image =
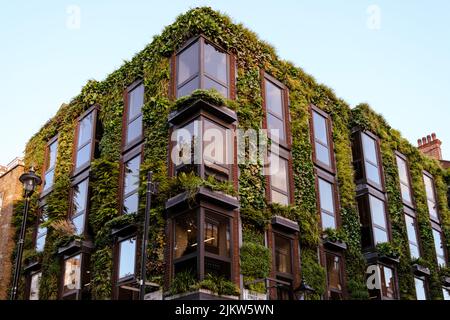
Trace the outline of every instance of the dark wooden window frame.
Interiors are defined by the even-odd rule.
[[[114,250],[113,266],[114,264],[113,271],[113,286],[114,290],[113,294],[115,299],[119,298],[118,297],[119,289],[120,286],[131,284],[135,284],[137,277],[137,272],[138,268],[137,261],[139,246],[139,240],[137,234],[128,235],[123,237],[118,237],[115,242],[113,252]],[[136,243],[135,250],[135,267],[134,274],[123,278],[119,278],[120,258],[120,244],[125,241],[132,240],[130,239],[135,239]]]
[[[76,298],[71,300],[80,300],[82,293],[84,290],[84,286],[87,282],[88,275],[87,271],[89,268],[89,255],[84,252],[78,252],[73,254],[65,256],[61,260],[61,270],[59,295],[62,300],[72,297]],[[81,262],[80,265],[80,289],[74,289],[64,293],[64,290],[65,264],[67,260],[80,255]]]
[[[283,122],[285,133],[285,140],[279,139],[279,145],[285,149],[290,150],[292,145],[292,141],[290,123],[290,106],[289,91],[286,85],[281,82],[263,70],[261,70],[261,84],[262,104],[264,113],[263,122],[263,129],[268,130],[268,115],[269,113],[266,98],[266,89],[265,82],[266,80],[270,82],[279,88],[282,92],[282,105],[283,119],[280,119],[277,115],[277,118]],[[271,139],[270,132],[267,132],[268,138]]]
[[[422,179],[425,187],[425,192],[426,190],[425,177],[427,177],[431,179],[432,186],[432,190],[434,197],[434,202],[436,206],[437,219],[434,217],[432,217],[430,211],[429,214],[430,220],[435,223],[441,225],[442,222],[439,208],[439,204],[438,202],[435,181],[434,177],[429,172],[424,170],[422,173],[423,175]],[[427,201],[427,203],[430,199],[428,198],[428,194],[426,194]],[[428,202],[427,205],[428,210],[429,212],[428,204]]]
[[[316,189],[317,209],[319,216],[319,221],[322,226],[322,210],[321,206],[320,199],[319,178],[331,184],[332,185],[333,199],[334,209],[335,211],[334,216],[336,225],[336,229],[340,227],[342,223],[340,213],[340,205],[338,189],[337,180],[335,176],[321,169],[316,167],[314,169],[316,177],[315,181],[316,185]]]
[[[233,229],[233,215],[229,213],[219,210],[212,206],[201,205],[195,208],[184,210],[176,214],[170,215],[170,232],[169,236],[171,244],[170,258],[172,266],[172,271],[171,273],[172,279],[175,275],[175,264],[176,264],[196,258],[197,270],[197,275],[200,280],[204,279],[205,275],[205,258],[213,259],[221,262],[228,263],[230,268],[230,278],[233,279],[234,275],[232,263],[233,263],[234,245],[233,240],[236,236]],[[229,227],[230,236],[229,253],[229,257],[227,257],[205,251],[204,236],[204,223],[206,219],[205,215],[216,216],[227,219]],[[193,212],[197,221],[197,241],[198,245],[196,251],[185,256],[175,259],[173,249],[173,245],[175,242],[175,225],[174,221],[179,217]]]
[[[42,223],[40,220],[42,217],[44,209],[46,206],[46,204],[42,204],[44,205],[39,205],[38,212],[38,216],[36,220],[35,227],[33,234],[33,246],[37,252],[36,248],[37,244],[37,242],[39,233],[39,228]],[[48,232],[48,228],[46,228],[45,237],[47,237]]]
[[[73,150],[73,155],[72,164],[73,162],[72,176],[76,176],[82,173],[86,170],[90,168],[93,159],[95,154],[96,147],[99,142],[97,135],[98,109],[99,109],[98,105],[93,105],[80,116],[77,120],[77,124],[75,132],[75,136]],[[79,138],[80,126],[81,122],[92,113],[93,115],[91,132],[90,141],[78,148],[78,142]],[[76,167],[76,163],[79,151],[84,147],[88,145],[90,142],[91,146],[89,161],[84,164],[78,168]]]
[[[330,300],[330,292],[333,292],[341,295],[343,301],[346,297],[346,288],[345,275],[344,277],[345,271],[345,261],[344,257],[342,253],[330,250],[324,250],[324,261],[325,271],[326,271],[327,263],[328,263],[327,259],[327,255],[331,255],[336,256],[341,260],[339,260],[340,268],[340,280],[342,287],[340,291],[335,289],[331,289],[329,286],[329,276],[327,272],[326,272],[327,286],[326,298]]]
[[[50,146],[52,145],[56,142],[58,144],[56,149],[56,153],[55,164],[51,169],[54,171],[56,169],[56,165],[58,156],[59,142],[59,134],[57,134],[47,142],[46,147],[44,159],[44,163],[42,175],[42,188],[41,192],[40,197],[43,198],[52,192],[54,188],[54,176],[53,179],[52,184],[49,188],[45,189],[44,190],[45,182],[45,177],[48,172],[50,168],[46,169],[47,166],[50,159],[49,160]]]
[[[184,45],[174,52],[171,61],[171,91],[169,94],[173,100],[177,99],[178,90],[196,77],[199,77],[199,89],[204,88],[204,77],[208,78],[212,81],[224,86],[227,90],[227,98],[235,100],[235,74],[237,69],[236,66],[236,59],[234,55],[211,41],[204,35],[201,34],[186,41]],[[228,83],[224,83],[221,81],[212,77],[205,72],[204,59],[204,48],[205,44],[213,46],[216,50],[226,54],[227,56],[227,79]],[[178,84],[179,65],[178,60],[178,56],[197,42],[199,43],[199,55],[198,57],[199,69],[197,73],[191,76],[182,83]]]
[[[41,273],[41,278],[42,276],[42,270],[38,269],[40,270],[33,271],[29,273],[26,277],[25,294],[25,299],[23,300],[30,300],[31,291],[32,277],[37,274]],[[38,300],[40,300],[39,296],[38,295]]]
[[[415,226],[415,230],[417,242],[417,243],[413,244],[416,245],[418,249],[420,257],[421,257],[423,253],[422,246],[420,239],[419,228],[417,218],[417,213],[413,210],[407,207],[404,207],[404,214],[405,226],[406,224],[406,216],[408,216],[413,219]],[[408,241],[408,246],[410,242],[411,244],[411,242],[408,236],[407,235]]]
[[[279,157],[287,162],[287,168],[286,166],[287,174],[287,187],[288,191],[287,192],[272,186],[272,180],[270,175],[266,175],[267,183],[268,181],[267,188],[267,192],[266,196],[269,202],[272,203],[272,190],[273,190],[288,197],[288,205],[294,205],[294,197],[293,192],[294,194],[293,185],[294,187],[292,168],[292,157],[291,152],[284,149],[280,147],[279,150]],[[269,159],[270,151],[267,156],[267,159]]]
[[[426,300],[430,300],[429,285],[427,277],[423,276],[415,276],[413,277],[423,281],[424,285],[425,297]],[[415,289],[416,299],[417,301],[417,292]]]
[[[142,79],[138,79],[126,88],[123,94],[124,104],[124,113],[122,119],[122,153],[127,153],[127,152],[143,142],[144,136],[144,123],[142,123],[142,131],[140,136],[127,143],[127,133],[129,124],[134,121],[140,117],[143,117],[142,108],[140,113],[130,120],[129,118],[129,94],[135,89],[141,85],[144,85],[144,89],[143,106],[146,102],[145,95],[145,86]]]
[[[336,172],[336,168],[334,148],[333,135],[333,125],[331,117],[328,113],[324,111],[312,104],[311,104],[309,109],[310,113],[310,126],[313,160],[316,166],[320,168],[333,174],[337,173]],[[324,146],[329,150],[330,163],[331,165],[329,166],[317,159],[316,154],[316,148],[315,143],[317,142],[323,145],[320,141],[316,140],[315,135],[314,125],[314,121],[313,114],[316,113],[324,118],[325,118],[327,131],[327,138],[328,146]]]
[[[125,214],[123,211],[124,200],[127,198],[124,194],[125,186],[125,164],[139,155],[141,157],[140,168],[143,162],[144,152],[144,145],[142,144],[136,146],[132,149],[131,149],[125,154],[121,156],[120,167],[120,176],[118,204],[119,214]],[[136,192],[137,192],[139,197],[139,193],[140,183],[138,188],[135,192],[131,192],[126,196],[129,196]],[[138,206],[138,212],[139,210],[139,204]]]
[[[404,200],[402,195],[402,201],[405,206],[407,206],[412,209],[415,209],[415,203],[412,186],[412,180],[411,175],[409,162],[407,157],[401,153],[397,151],[396,150],[395,154],[398,158],[402,159],[405,163],[407,173],[407,177],[409,185],[408,186],[411,197],[411,203]],[[402,183],[400,176],[400,171],[399,174],[399,180],[400,186],[402,185],[406,186],[406,185]]]
[[[441,240],[441,242],[443,246],[443,251],[444,255],[443,257],[445,262],[445,266],[448,266],[449,264],[448,257],[448,253],[446,247],[446,241],[444,232],[441,226],[437,224],[432,222],[431,224],[432,228],[432,230],[439,232]],[[434,240],[434,234],[433,237],[433,246],[435,249]],[[437,252],[435,252],[436,254],[436,258],[437,256]]]
[[[68,217],[71,222],[74,217],[74,208],[73,204],[75,195],[74,188],[81,183],[87,180],[87,193],[86,198],[85,209],[83,213],[78,213],[75,217],[85,214],[84,220],[83,231],[82,235],[86,236],[90,233],[88,231],[89,224],[88,219],[89,221],[90,201],[90,176],[89,171],[85,171],[85,172],[78,175],[71,183],[70,199],[69,210],[69,215]]]
[[[180,124],[172,127],[172,132],[182,128],[194,121],[201,121],[202,132],[200,133],[203,138],[204,121],[207,120],[227,130],[233,130],[234,126],[223,121],[219,118],[204,111],[200,111],[200,112],[187,118]],[[202,163],[199,167],[199,176],[204,178],[207,170],[209,169],[216,172],[216,173],[226,175],[230,182],[233,178],[232,173],[234,164],[228,164],[222,165],[209,163],[205,163],[203,157],[204,143],[202,138],[202,142],[199,147],[199,150],[202,157]],[[171,172],[171,176],[176,175],[179,170],[183,168],[186,164],[175,165],[170,157],[172,150],[169,150],[169,160],[172,168]],[[229,141],[231,150],[226,150],[226,158],[229,159],[230,157],[230,153],[236,153],[234,141]],[[170,146],[171,148],[176,147],[176,143],[171,141]],[[233,136],[231,140],[235,140]]]
[[[357,137],[354,142],[354,147],[356,147],[360,156],[360,159],[354,159],[354,163],[360,162],[362,173],[362,179],[359,181],[357,181],[357,184],[365,183],[382,192],[386,191],[385,190],[385,183],[383,163],[382,161],[380,145],[380,140],[378,136],[369,131],[357,129],[354,133]],[[362,137],[363,134],[366,134],[370,138],[375,139],[376,154],[378,163],[377,166],[380,178],[381,183],[380,185],[368,179],[366,171],[366,167],[365,163],[366,161],[365,151],[363,146]],[[371,161],[370,164],[374,165]]]
[[[378,266],[383,268],[386,267],[390,269],[391,269],[394,281],[394,297],[392,298],[388,298],[390,297],[383,296],[382,289],[378,290],[381,298],[381,300],[397,300],[399,296],[398,280],[398,276],[396,268],[390,265],[389,265],[382,263],[378,263]],[[383,273],[384,275],[384,271],[383,269]]]

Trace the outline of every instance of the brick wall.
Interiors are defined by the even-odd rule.
[[[23,168],[22,164],[17,164],[13,167],[9,167],[7,171],[0,176],[0,197],[2,197],[0,212],[0,300],[8,299],[8,288],[11,276],[12,268],[11,254],[15,244],[13,243],[14,230],[11,224],[14,202],[21,197],[22,191],[22,186],[18,179],[23,172]]]

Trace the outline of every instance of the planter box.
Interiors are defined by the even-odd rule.
[[[377,252],[368,252],[364,253],[364,257],[365,257],[368,263],[373,263],[384,262],[388,264],[398,264],[400,261],[401,260],[397,257],[388,256]]]
[[[222,295],[222,296],[209,290],[202,289],[198,289],[200,290],[184,293],[178,294],[170,296],[165,297],[165,300],[239,300],[239,296],[232,296]]]
[[[30,261],[24,268],[24,272],[28,273],[29,272],[35,271],[40,269],[41,265],[42,264],[38,261]]]
[[[200,187],[197,192],[193,200],[197,202],[202,200],[206,200],[210,202],[218,205],[229,210],[234,210],[239,208],[239,202],[237,198],[224,193],[223,192],[213,191],[208,188],[204,187]],[[185,192],[180,194],[169,199],[166,203],[166,209],[169,210],[171,209],[176,210],[177,207],[181,205],[186,205],[187,202],[191,200],[187,192]]]
[[[442,282],[444,287],[450,287],[450,277],[443,277]]]
[[[133,234],[137,229],[137,225],[134,223],[127,223],[129,224],[125,224],[117,226],[111,229],[111,235],[114,237],[118,237],[127,236]]]
[[[261,293],[253,291],[246,289],[243,290],[242,298],[243,300],[247,300],[260,301],[268,300],[268,295],[266,294]]]
[[[347,245],[345,242],[341,241],[332,241],[326,237],[323,240],[323,245],[328,248],[331,249],[341,251],[347,250]]]
[[[422,266],[418,264],[415,264],[412,266],[414,274],[421,276],[430,276],[431,272],[430,272],[429,268]]]
[[[73,240],[67,245],[63,247],[58,248],[58,254],[61,255],[70,255],[77,252],[90,252],[93,248],[94,247],[91,241],[79,240]]]

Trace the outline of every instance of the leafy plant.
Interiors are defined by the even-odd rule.
[[[194,272],[191,270],[185,270],[187,271],[178,272],[173,279],[171,284],[170,287],[170,292],[172,295],[184,293],[188,292],[194,289],[196,284],[197,284],[197,280],[194,275]]]
[[[343,242],[345,243],[349,240],[348,239],[347,235],[344,230],[340,229],[338,229],[328,228],[324,230],[324,239],[326,239],[332,242]]]
[[[400,257],[400,252],[399,248],[393,245],[389,242],[382,242],[384,243],[379,243],[376,245],[376,249],[377,251],[380,255],[384,255],[389,257],[398,258]]]
[[[207,274],[204,280],[200,281],[195,287],[199,289],[204,289],[209,290],[220,295],[238,296],[240,293],[239,288],[237,288],[235,284],[223,277],[211,274]]]

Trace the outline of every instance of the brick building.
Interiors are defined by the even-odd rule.
[[[90,81],[79,95],[61,109],[26,145],[25,167],[34,166],[45,181],[33,200],[34,205],[28,227],[21,296],[25,299],[135,299],[139,297],[142,227],[145,210],[145,177],[150,170],[159,187],[153,199],[146,252],[146,298],[151,299],[247,299],[449,299],[448,253],[450,212],[447,203],[446,173],[437,162],[429,160],[388,125],[383,118],[364,104],[353,109],[299,68],[278,58],[274,49],[258,39],[255,34],[209,8],[196,8],[184,14],[131,60],[101,82]],[[372,274],[380,285],[368,285],[365,279]],[[315,291],[305,292],[306,283]]]
[[[12,271],[12,265],[11,256],[15,243],[13,242],[13,238],[15,230],[12,224],[12,219],[14,210],[15,202],[21,198],[23,190],[22,184],[19,182],[19,178],[23,171],[23,163],[22,159],[16,158],[6,166],[0,166],[0,299],[6,299],[8,296],[8,287]]]
[[[442,166],[446,169],[450,168],[450,161],[444,159],[443,160],[441,147],[442,143],[440,139],[438,139],[435,133],[432,134],[427,136],[420,139],[418,139],[418,147],[421,152],[428,156],[441,162]]]

